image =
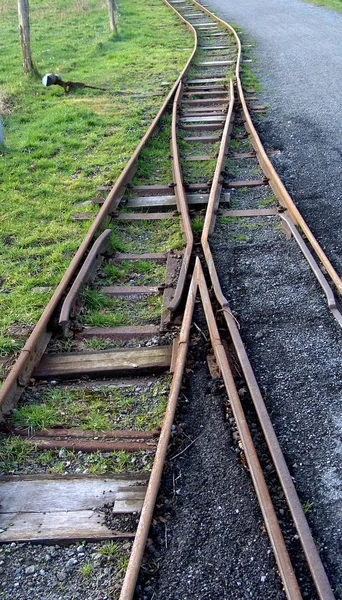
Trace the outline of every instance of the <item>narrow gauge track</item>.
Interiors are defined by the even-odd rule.
[[[139,431],[136,426],[125,430],[96,431],[62,427],[34,432],[29,441],[38,449],[75,449],[82,453],[115,451],[144,452],[154,456],[154,464],[148,482],[146,476],[125,474],[119,477],[109,477],[108,499],[117,515],[141,511],[131,555],[120,598],[132,598],[150,526],[186,360],[191,322],[196,296],[199,290],[207,320],[212,345],[236,422],[243,448],[287,597],[301,599],[301,594],[246,420],[215,316],[215,305],[224,318],[227,334],[232,343],[250,394],[319,598],[330,599],[334,597],[241,340],[236,322],[222,293],[209,243],[219,209],[222,217],[243,217],[278,216],[293,235],[324,291],[330,310],[341,326],[342,320],[331,288],[296,227],[300,227],[337,289],[342,291],[342,283],[287,194],[262,147],[249,115],[240,80],[241,44],[234,30],[195,1],[174,0],[171,6],[188,25],[194,35],[195,46],[187,65],[151,127],[105,200],[97,199],[96,203],[102,206],[88,234],[0,392],[2,412],[8,412],[21,395],[26,385],[33,382],[35,393],[42,401],[47,390],[84,387],[94,391],[93,379],[105,378],[95,390],[98,397],[113,388],[133,383],[126,377],[174,371],[162,429]],[[2,484],[8,491],[8,499],[2,509],[0,541],[102,539],[134,536],[134,532],[113,531],[101,523],[87,528],[80,522],[67,523],[62,532],[40,522],[34,533],[17,514],[22,511],[13,500],[14,495],[31,493],[34,476],[6,478]],[[234,156],[235,160],[257,160],[262,171],[259,179],[232,180],[223,176],[227,157],[228,142],[233,133],[234,116],[237,121],[236,139],[243,139],[242,125],[248,134],[247,142],[252,149]],[[148,143],[159,126],[161,138],[168,126],[167,110],[172,101],[171,148],[172,180],[168,185],[157,183],[160,169],[147,169]],[[229,190],[256,188],[270,186],[282,207],[229,209]],[[75,497],[95,493],[88,490],[94,482],[91,477],[72,479]],[[200,245],[193,254],[194,239],[191,216],[198,220],[205,211]],[[141,319],[140,325],[112,325],[118,312],[130,315],[129,320]],[[101,347],[102,340],[110,349],[93,352],[83,350],[90,338],[92,347]],[[148,251],[157,241],[169,249],[158,253]],[[125,252],[130,237],[140,251]],[[165,263],[166,269],[164,280],[159,279],[161,271],[152,266]],[[158,310],[152,302],[146,312],[146,299],[159,297]],[[180,250],[179,226],[183,232],[185,247]],[[160,223],[167,235],[160,240]],[[215,297],[214,308],[209,292],[212,287]],[[107,280],[119,277],[119,286]],[[8,434],[23,435],[18,428]],[[58,494],[63,484],[56,478]],[[71,341],[76,351],[67,352]],[[58,346],[63,352],[50,352]],[[104,485],[101,480],[95,496]],[[138,306],[141,298],[145,299],[143,307]],[[163,394],[168,386],[163,379]],[[187,276],[192,273],[190,287]]]

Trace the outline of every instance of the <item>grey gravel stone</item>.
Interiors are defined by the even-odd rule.
[[[31,575],[35,573],[35,571],[36,567],[33,565],[31,565],[25,568],[25,574],[27,575]]]
[[[70,559],[69,559],[65,566],[65,570],[67,571],[71,571],[78,563],[77,559],[73,558],[72,558]]]

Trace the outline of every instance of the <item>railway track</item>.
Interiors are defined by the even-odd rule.
[[[326,600],[334,597],[244,347],[235,318],[222,291],[211,248],[217,218],[229,224],[233,219],[273,219],[282,224],[287,234],[293,236],[322,289],[333,317],[342,326],[342,319],[332,288],[319,265],[319,261],[338,292],[342,291],[340,279],[288,195],[258,137],[248,111],[261,112],[251,89],[244,95],[240,79],[241,42],[232,28],[194,0],[175,0],[170,4],[194,35],[194,48],[187,64],[154,121],[112,189],[100,188],[100,195],[108,191],[108,196],[93,199],[99,210],[89,232],[0,391],[0,405],[4,417],[22,400],[3,426],[3,444],[24,443],[27,454],[41,466],[3,476],[2,487],[4,499],[0,514],[0,542],[46,542],[127,539],[135,538],[120,595],[121,600],[133,597],[156,501],[187,358],[193,312],[198,294],[203,306],[216,365],[222,378],[286,595],[291,600],[303,597],[263,471],[236,385],[235,362],[257,416],[278,481],[286,500],[286,508],[300,542],[316,596]],[[58,472],[59,462],[68,452],[70,470]],[[42,473],[47,464],[46,452],[50,452],[49,475]],[[234,180],[233,167],[245,177]],[[76,213],[74,219],[90,218],[88,214]],[[98,518],[109,510],[114,519]],[[235,194],[240,198],[239,206],[231,205]],[[100,465],[99,470],[88,471],[91,464]],[[126,527],[128,517],[133,515],[130,527]]]

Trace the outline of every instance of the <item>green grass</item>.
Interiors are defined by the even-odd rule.
[[[184,240],[180,225],[180,221],[178,217],[171,219],[165,219],[153,221],[146,220],[127,222],[117,222],[112,225],[113,232],[110,238],[110,249],[114,251],[124,252],[141,253],[165,252],[172,249],[179,250],[184,247]]]
[[[142,260],[134,261],[134,263],[124,260],[117,264],[113,264],[107,263],[103,268],[102,273],[105,277],[101,280],[103,285],[122,285],[126,284],[133,279],[136,285],[159,285],[165,281],[166,271],[165,266],[149,261]]]
[[[172,165],[169,158],[170,152],[170,143],[171,129],[170,131],[172,117],[168,114],[163,116],[160,122],[160,126],[158,130],[151,139],[148,145],[142,151],[139,157],[137,165],[137,172],[132,182],[133,185],[145,184],[145,185],[157,183],[168,185],[172,182]]]
[[[166,375],[148,388],[136,394],[132,388],[122,389],[103,388],[98,391],[48,388],[41,394],[39,401],[28,393],[25,394],[20,405],[12,415],[10,420],[13,425],[25,427],[31,430],[60,426],[61,427],[78,427],[89,430],[134,429],[147,429],[152,431],[161,425],[168,397],[169,379]],[[19,457],[21,453],[26,453],[26,448],[20,444],[20,438],[17,447],[14,443],[14,452]]]
[[[252,218],[254,219],[241,219],[240,223],[242,228],[252,231],[256,230],[261,227],[269,225],[267,224],[269,223],[265,220],[261,220],[257,219]]]
[[[216,166],[216,159],[211,160],[201,161],[181,161],[184,179],[188,184],[202,182],[210,182],[213,178]]]
[[[251,239],[250,238],[248,235],[242,234],[234,234],[233,236],[232,234],[232,239],[238,241],[243,241],[247,242]]]
[[[204,216],[200,215],[196,215],[192,220],[192,228],[194,233],[199,233],[202,231],[204,222]]]
[[[162,308],[162,296],[148,296],[141,300],[116,297],[106,296],[99,290],[84,290],[83,295],[85,302],[85,309],[81,319],[82,323],[87,326],[102,327],[111,327],[127,325],[143,325],[147,324],[158,323],[161,316]],[[86,301],[91,297],[90,304]]]
[[[262,200],[258,201],[257,205],[259,206],[257,207],[265,207],[279,203],[278,202],[277,198],[275,195],[271,195],[266,198]]]
[[[0,319],[0,356],[19,349],[23,343],[20,335],[10,335],[10,325],[26,326],[35,324],[89,226],[89,222],[76,222],[69,220],[75,204],[95,197],[98,185],[113,184],[161,104],[162,96],[136,98],[131,93],[146,94],[168,90],[160,84],[165,80],[174,81],[190,53],[182,48],[192,48],[192,37],[176,17],[158,0],[143,3],[138,0],[120,0],[119,34],[115,37],[110,33],[106,4],[98,0],[57,0],[51,4],[37,0],[30,5],[32,49],[33,58],[40,73],[57,72],[65,78],[105,87],[109,91],[77,90],[66,96],[60,87],[44,88],[39,79],[22,74],[16,3],[4,2],[0,8],[2,31],[0,43],[1,58],[0,71],[0,110],[3,114],[6,147],[1,150],[0,179],[0,201],[2,209],[0,220],[0,288],[2,309]],[[50,286],[49,290],[34,290],[41,286]],[[151,160],[152,167],[160,168]]]
[[[320,6],[328,8],[335,10],[339,12],[342,12],[342,0],[301,0],[312,4],[313,4],[317,6]]]
[[[1,439],[0,450],[0,474],[11,474],[15,473],[28,474],[44,472],[60,474],[68,474],[78,468],[85,472],[98,474],[150,471],[153,460],[153,452],[138,451],[133,453],[122,451],[109,452],[104,455],[99,452],[79,455],[76,451],[65,450],[63,458],[60,458],[60,450],[38,451],[24,439],[17,437],[11,437]]]
[[[89,578],[93,575],[94,569],[95,568],[94,564],[89,561],[89,562],[82,566],[80,570],[83,577],[84,578]]]

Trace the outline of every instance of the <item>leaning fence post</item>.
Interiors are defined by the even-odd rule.
[[[4,136],[2,123],[1,116],[0,117],[0,145],[4,145]]]
[[[107,0],[108,4],[108,8],[110,25],[110,29],[116,33],[117,33],[117,28],[115,18],[115,13],[116,5],[115,0]]]

